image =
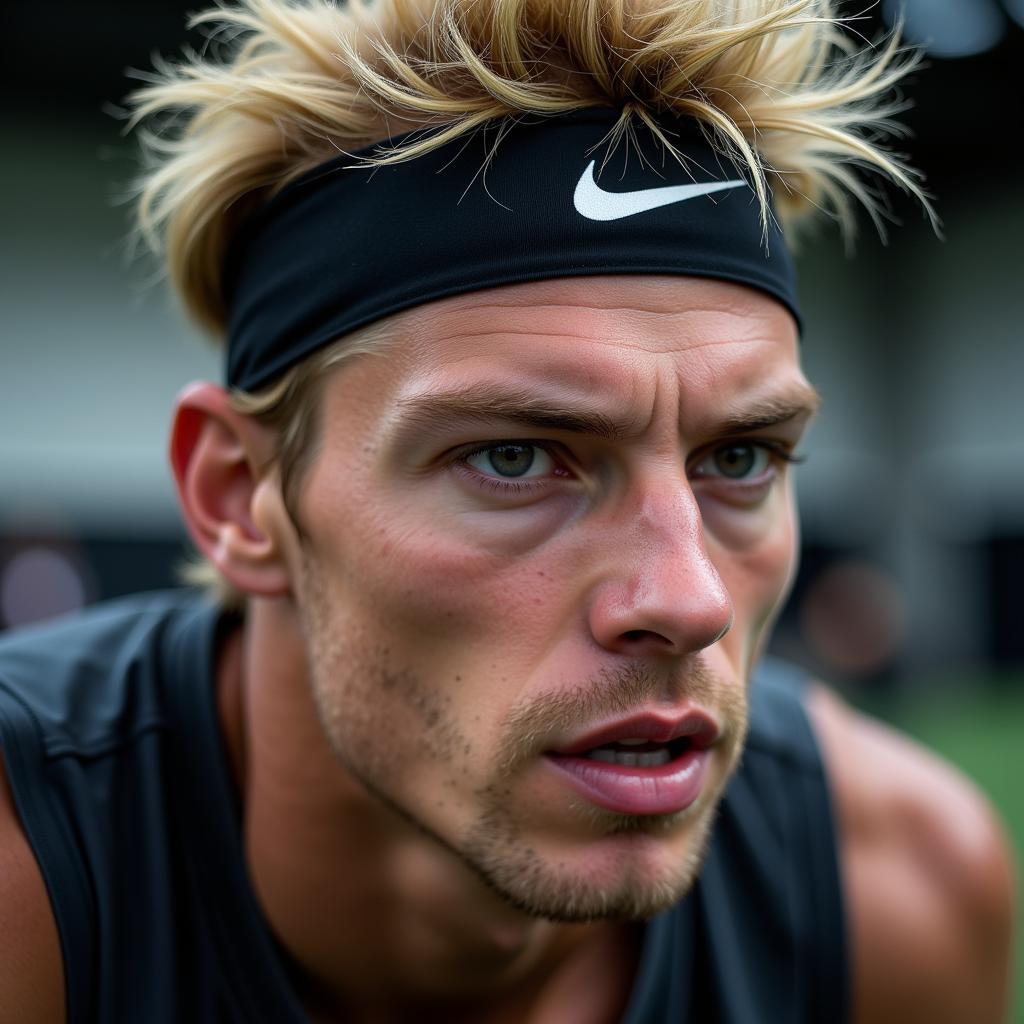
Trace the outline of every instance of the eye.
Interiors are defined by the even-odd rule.
[[[749,481],[756,480],[764,476],[772,466],[774,458],[788,459],[787,454],[765,445],[747,442],[727,444],[714,450],[698,463],[693,470],[693,476],[722,478],[735,481]]]
[[[549,452],[538,445],[522,442],[505,442],[475,451],[464,458],[465,463],[485,475],[495,474],[500,478],[507,479],[528,478],[546,475],[555,470],[557,465]]]

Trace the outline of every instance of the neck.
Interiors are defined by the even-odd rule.
[[[222,724],[244,809],[244,839],[251,879],[271,930],[290,958],[309,1009],[324,1020],[343,1010],[346,1019],[387,1020],[434,1006],[440,1019],[491,1019],[490,1007],[502,1007],[501,1019],[538,1019],[536,1009],[555,1001],[562,1011],[567,1000],[596,999],[617,1014],[629,986],[636,957],[624,956],[623,942],[634,938],[631,931],[608,925],[562,925],[524,915],[492,892],[454,852],[413,825],[354,780],[333,752],[317,717],[300,629],[289,601],[252,599],[244,627],[226,639],[218,661],[218,700]],[[598,1020],[603,1013],[574,1014],[579,1019]],[[618,972],[606,970],[609,959],[620,966]]]

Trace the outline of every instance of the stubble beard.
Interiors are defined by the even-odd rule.
[[[717,753],[726,762],[715,793],[704,792],[696,804],[675,814],[643,816],[612,813],[580,800],[573,801],[572,817],[585,822],[596,844],[619,836],[627,846],[631,836],[648,845],[662,836],[666,842],[681,828],[689,832],[678,860],[653,877],[639,858],[623,853],[612,881],[596,882],[572,864],[542,854],[511,806],[514,781],[544,753],[538,738],[618,712],[628,712],[664,689],[664,683],[638,664],[600,673],[597,678],[568,692],[544,695],[513,708],[507,720],[493,778],[472,793],[480,811],[461,837],[450,841],[396,795],[402,769],[379,744],[368,746],[354,732],[375,728],[367,716],[367,704],[380,689],[404,700],[423,733],[415,747],[431,760],[452,761],[453,774],[457,773],[456,752],[470,745],[414,674],[386,665],[387,649],[347,670],[353,660],[336,638],[328,598],[317,571],[308,567],[303,605],[314,698],[322,729],[340,763],[372,796],[422,834],[456,857],[505,902],[531,916],[568,924],[600,920],[645,920],[677,903],[692,887],[706,858],[721,792],[741,753],[746,730],[746,702],[733,691],[719,684],[701,664],[694,663],[685,677],[672,686],[675,693],[718,711],[728,730]]]
[[[678,903],[692,887],[703,864],[711,837],[714,808],[710,808],[692,821],[686,848],[671,870],[653,878],[626,859],[612,882],[596,883],[568,865],[552,865],[501,813],[485,814],[469,832],[459,852],[465,863],[472,867],[486,885],[513,906],[528,915],[562,923],[581,923],[599,920],[618,921],[644,921]],[[609,814],[600,824],[602,839],[630,834],[653,836],[668,833],[679,827],[684,813],[647,818]]]
[[[514,709],[508,719],[499,765],[498,781],[478,790],[483,810],[461,844],[461,854],[491,888],[513,905],[530,915],[571,924],[595,920],[645,920],[673,906],[692,888],[707,855],[721,793],[740,756],[746,732],[746,701],[718,683],[700,663],[692,664],[685,677],[672,685],[673,693],[718,711],[727,729],[714,753],[722,762],[719,777],[693,806],[670,815],[628,815],[605,810],[581,799],[572,801],[571,817],[584,823],[598,844],[619,836],[625,849],[633,836],[637,847],[649,847],[661,838],[667,843],[685,829],[685,843],[677,859],[654,876],[637,850],[623,850],[612,881],[596,882],[568,863],[561,865],[540,854],[507,806],[511,780],[543,753],[534,737],[565,731],[618,712],[627,713],[665,687],[645,666],[635,663],[613,671],[602,671],[595,679],[571,691],[539,697]]]

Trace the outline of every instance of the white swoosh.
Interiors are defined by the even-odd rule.
[[[581,215],[594,221],[609,221],[623,218],[663,206],[724,190],[747,185],[742,179],[661,187],[622,193],[609,192],[600,188],[594,178],[595,161],[591,161],[579,179],[574,194],[574,206]]]

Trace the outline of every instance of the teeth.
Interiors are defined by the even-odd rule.
[[[666,748],[660,750],[638,755],[638,763],[642,766],[659,766],[667,763],[672,759],[670,751]]]
[[[629,767],[656,767],[667,763],[672,759],[668,748],[640,753],[627,753],[604,748],[598,748],[588,752],[587,758],[601,762]]]

